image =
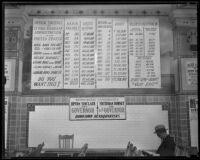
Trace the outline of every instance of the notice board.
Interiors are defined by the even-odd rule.
[[[37,46],[38,42],[33,42],[33,34],[28,38],[25,39],[24,49],[26,53],[24,56],[22,82],[22,94],[29,95],[54,95],[81,96],[115,96],[139,94],[149,93],[160,94],[171,94],[174,90],[174,75],[164,71],[166,67],[165,63],[160,63],[160,57],[162,62],[162,55],[167,55],[173,51],[173,35],[172,26],[168,18],[164,16],[157,17],[155,16],[148,17],[144,16],[86,16],[62,16],[57,19],[45,17],[37,17],[37,21],[35,19],[33,25],[29,30],[35,32],[37,38],[44,37],[40,34],[44,34],[47,39],[53,34],[56,34],[55,38],[59,39],[61,31],[63,34],[63,41],[55,45],[47,46],[51,43],[45,43],[44,39],[40,39],[44,45],[42,50],[42,46]],[[48,26],[44,24],[43,28],[34,28],[35,24],[38,20],[42,23],[46,22],[52,24]],[[148,37],[148,41],[143,42],[140,34],[144,34],[144,36]],[[52,64],[37,64],[48,60]],[[140,45],[145,45],[145,56],[143,56],[144,51]],[[40,47],[39,52],[32,47]],[[131,83],[139,80],[143,83]],[[52,28],[53,24],[57,23],[56,27]],[[134,26],[136,21],[138,22],[138,26]],[[46,27],[50,30],[41,30]],[[95,38],[95,46],[92,44]],[[58,59],[61,55],[64,59]],[[131,54],[127,54],[128,49]],[[155,38],[154,42],[151,36]],[[144,44],[148,42],[149,46]],[[48,47],[54,50],[48,50]],[[85,65],[86,62],[91,65]],[[64,27],[59,27],[63,25],[64,20]],[[81,42],[83,38],[85,42]],[[63,50],[60,46],[64,46]],[[39,79],[40,76],[44,78]],[[142,55],[140,58],[139,53]],[[84,30],[84,33],[80,32]],[[150,46],[156,48],[150,48]],[[35,88],[33,86],[35,82]],[[156,42],[158,39],[159,43]],[[86,28],[91,28],[90,30]],[[138,34],[136,39],[136,34]],[[95,69],[93,67],[94,63]],[[140,71],[140,66],[142,66]]]
[[[198,67],[197,58],[181,58],[181,71],[182,85],[182,89],[185,90],[197,90],[198,81],[197,76],[198,75],[197,68]]]
[[[110,88],[161,88],[160,59],[159,19],[154,17],[130,18],[85,18],[70,17],[72,18],[33,18],[32,56],[31,89],[87,89]]]
[[[126,108],[127,113],[126,120],[91,120],[69,121],[69,105],[65,104],[33,104],[31,109],[33,110],[29,112],[29,119],[28,142],[28,147],[36,147],[39,143],[44,142],[45,144],[44,148],[58,148],[58,134],[74,134],[75,138],[74,143],[74,148],[81,148],[84,143],[88,143],[88,148],[126,148],[128,141],[132,141],[135,146],[142,149],[150,149],[154,150],[157,149],[160,143],[160,139],[153,133],[155,125],[160,124],[164,124],[168,129],[168,111],[162,109],[162,105],[127,105]]]

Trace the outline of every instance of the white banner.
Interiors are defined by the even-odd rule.
[[[122,119],[126,119],[126,109],[125,98],[123,97],[81,97],[77,98],[70,98],[70,120],[84,120],[109,119],[118,119],[118,120]]]

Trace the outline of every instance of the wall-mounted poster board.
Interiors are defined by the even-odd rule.
[[[32,54],[31,89],[88,89],[111,88],[161,88],[160,57],[159,21],[158,18],[152,17],[130,18],[122,17],[124,18],[110,17],[105,18],[83,17],[72,17],[68,18],[61,18],[57,19],[53,18],[33,18]]]
[[[42,53],[33,53],[33,44],[37,44],[38,42],[33,42],[33,35],[25,39],[24,49],[26,53],[23,60],[22,90],[22,94],[27,95],[64,95],[72,97],[77,96],[113,96],[145,94],[170,94],[174,93],[175,86],[174,83],[174,75],[171,71],[168,61],[169,59],[164,56],[170,56],[173,50],[173,36],[172,25],[167,16],[143,16],[115,15],[97,16],[92,14],[91,16],[87,15],[75,16],[76,15],[63,16],[59,16],[59,20],[64,18],[64,27],[48,28],[52,31],[46,31],[41,28],[34,28],[34,23],[38,22],[33,20],[33,26],[29,29],[33,28],[33,32],[37,33],[41,38],[43,33],[45,38],[49,34],[60,34],[59,30],[63,28],[63,84],[62,88],[51,87],[45,88],[42,84],[49,82],[55,84],[55,78],[51,78],[38,81],[34,77],[41,77],[39,76],[56,77],[45,74],[50,72],[60,74],[58,71],[61,67],[60,62],[55,62],[57,61],[51,51],[46,49],[59,49],[59,46],[45,46],[46,50],[42,50]],[[33,62],[33,57],[37,63],[42,63],[44,57],[51,60],[51,63],[54,63],[51,68],[46,68],[45,72],[35,70],[36,75],[32,74]],[[133,34],[143,34],[141,27],[149,40],[149,48],[146,44],[146,59],[139,54],[144,55],[142,48],[142,39],[141,44],[137,42],[143,36],[139,35],[137,39]],[[49,20],[52,22],[55,18],[40,15],[32,18],[41,22]],[[135,79],[141,79],[142,83],[138,88],[135,88],[137,84],[131,84],[135,87],[131,88],[129,80],[137,78]],[[136,51],[138,59],[133,67],[133,61],[129,59],[129,55],[133,60],[136,55]],[[139,23],[137,27],[130,23],[141,20],[145,23]],[[48,64],[38,64],[35,66],[42,68]],[[161,60],[160,71],[156,64]],[[134,49],[133,39],[138,46]],[[38,86],[32,87],[31,86],[35,81]],[[140,67],[140,63],[142,67],[140,71],[134,67]],[[153,83],[153,86],[150,85],[146,86],[147,83]],[[155,55],[148,55],[153,53],[153,49],[155,51]],[[158,30],[159,32],[159,42],[157,42],[158,38]],[[95,85],[93,82],[94,78],[95,76]],[[136,32],[138,27],[140,31]],[[160,75],[160,81],[157,76]],[[85,67],[81,68],[80,69],[80,65]],[[145,67],[143,63],[149,63],[145,65]],[[95,65],[95,69],[93,68],[93,64]],[[146,74],[149,76],[145,78]],[[155,38],[153,41],[152,36]],[[82,57],[79,56],[83,53]],[[160,87],[158,86],[161,81]],[[95,44],[93,42],[95,38]],[[140,62],[140,56],[142,59]]]
[[[160,143],[160,139],[153,133],[155,125],[162,123],[168,128],[168,111],[162,109],[162,105],[126,105],[126,120],[89,120],[69,121],[69,106],[64,104],[31,104],[35,106],[29,113],[28,147],[34,147],[44,141],[45,145],[44,148],[58,148],[58,134],[74,134],[74,148],[81,148],[84,143],[88,143],[88,148],[126,148],[128,141],[132,141],[138,148],[143,149],[149,149],[156,150]]]
[[[198,86],[197,88],[197,58],[181,58],[181,72],[182,76],[181,74],[182,82],[182,89],[185,90],[197,90]]]
[[[5,76],[6,78],[5,91],[14,91],[15,87],[15,72],[16,66],[15,68],[16,63],[16,60],[14,59],[5,59],[4,70]]]

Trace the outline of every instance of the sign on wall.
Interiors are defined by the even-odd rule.
[[[18,47],[18,39],[19,29],[16,27],[6,27],[5,30],[5,50],[8,51],[17,51]]]
[[[198,101],[197,97],[189,97],[189,114],[190,126],[191,146],[193,147],[197,147],[198,149]]]
[[[77,98],[70,98],[70,120],[84,120],[109,119],[118,119],[116,120],[122,119],[126,119],[126,109],[125,98],[123,97],[81,97]]]
[[[15,64],[16,60],[14,59],[5,59],[4,69],[4,73],[6,78],[5,91],[14,91],[15,81]]]
[[[82,18],[70,17],[72,18],[58,19],[52,19],[38,18],[33,20],[32,68],[31,89],[84,89],[107,88],[161,88],[160,63],[160,53],[159,30],[159,20],[155,18]]]
[[[4,132],[5,136],[5,148],[7,148],[7,133],[8,119],[8,98],[9,97],[5,96],[4,104],[5,110],[4,109],[5,113],[4,112],[5,116],[5,134]]]
[[[182,77],[182,89],[185,90],[197,90],[197,59],[195,58],[182,58],[181,61]]]

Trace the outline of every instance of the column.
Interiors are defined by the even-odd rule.
[[[197,10],[194,6],[186,5],[184,6],[174,6],[170,17],[172,21],[173,26],[174,40],[174,62],[173,60],[174,68],[175,79],[176,101],[176,105],[178,113],[177,119],[178,123],[177,143],[188,149],[189,154],[197,154],[198,142],[198,130],[197,123],[193,119],[195,114],[191,115],[191,107],[193,107],[197,114],[198,106],[196,105],[190,104],[198,100],[197,97]]]

